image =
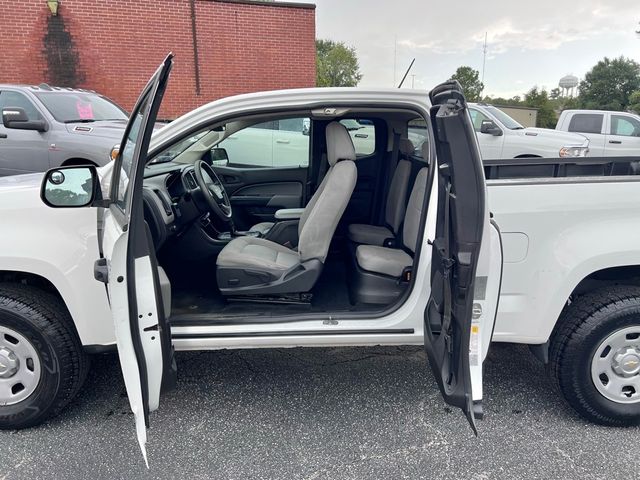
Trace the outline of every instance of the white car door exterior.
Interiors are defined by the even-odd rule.
[[[502,250],[499,230],[490,218],[483,167],[470,114],[458,82],[453,81],[441,85],[431,92],[431,120],[435,137],[437,156],[437,168],[432,169],[432,188],[437,188],[437,214],[432,256],[430,297],[424,313],[425,331],[425,346],[430,365],[446,402],[462,409],[476,434],[475,420],[482,417],[482,365],[487,353],[496,318],[502,271]]]
[[[611,113],[609,117],[605,148],[605,152],[607,156],[640,156],[640,121],[632,116],[623,114]]]
[[[497,124],[494,119],[489,117],[477,109],[469,108],[469,113],[471,117],[473,127],[476,133],[482,159],[498,159],[502,158],[505,138],[505,135],[498,135],[500,136],[485,133],[481,133],[481,126],[483,121],[491,121]]]
[[[169,55],[144,89],[131,115],[113,171],[110,199],[103,213],[101,244],[104,259],[98,266],[106,264],[107,270],[106,281],[110,299],[120,361],[130,405],[134,414],[138,440],[146,463],[146,431],[149,421],[149,413],[158,408],[161,389],[170,387],[175,379],[175,367],[169,327],[162,304],[159,280],[159,272],[153,247],[143,215],[142,192],[142,183],[150,137],[172,64],[172,55]]]

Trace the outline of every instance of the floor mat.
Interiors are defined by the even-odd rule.
[[[202,278],[194,273],[187,281],[179,282],[172,294],[172,318],[179,320],[186,320],[186,316],[200,318],[203,322],[212,316],[229,318],[233,317],[240,318],[249,316],[254,317],[259,314],[264,321],[269,321],[269,317],[280,317],[284,315],[301,314],[313,312],[329,312],[334,313],[351,311],[376,310],[380,308],[373,306],[352,306],[349,299],[346,268],[344,260],[340,258],[326,262],[321,275],[312,291],[313,297],[310,305],[283,305],[268,303],[258,303],[227,301],[216,287],[214,274],[207,278]]]

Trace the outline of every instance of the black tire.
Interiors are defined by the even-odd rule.
[[[24,285],[0,284],[0,325],[12,329],[25,337],[36,349],[42,366],[39,384],[31,395],[18,403],[12,405],[0,406],[0,429],[20,429],[34,426],[59,413],[76,395],[84,382],[89,368],[89,358],[83,349],[69,313],[61,300],[55,296],[34,287]]]
[[[591,378],[591,360],[601,342],[614,332],[626,327],[640,325],[640,288],[633,286],[612,286],[586,294],[578,298],[565,308],[552,337],[547,371],[568,403],[576,412],[589,421],[603,425],[620,427],[640,425],[640,403],[627,404],[614,402],[608,399],[598,391]]]

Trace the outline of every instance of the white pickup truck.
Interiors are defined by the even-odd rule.
[[[480,149],[483,159],[533,158],[579,157],[590,156],[589,141],[584,135],[573,133],[560,132],[556,130],[542,128],[524,127],[500,109],[494,106],[480,103],[481,104],[469,104],[469,110],[474,128],[477,134]]]
[[[594,110],[566,110],[561,113],[556,128],[559,131],[580,133],[590,140],[590,156],[598,157],[609,156],[640,156],[640,116],[631,113]]]
[[[46,173],[0,179],[0,429],[34,426],[60,411],[82,387],[91,354],[117,348],[142,451],[150,412],[158,408],[161,394],[175,380],[174,350],[423,344],[445,401],[462,409],[472,425],[482,416],[482,365],[491,341],[529,344],[537,357],[548,364],[550,377],[571,406],[588,420],[608,425],[632,425],[640,423],[640,178],[625,174],[580,176],[585,159],[495,161],[483,168],[469,110],[457,82],[448,82],[429,92],[405,90],[311,89],[250,94],[215,101],[184,116],[150,136],[172,63],[169,56],[144,90],[132,114],[117,160],[108,167],[62,167]],[[225,138],[252,125],[285,118],[309,118],[307,166],[282,168],[211,166]],[[357,157],[348,132],[336,119],[362,118],[375,134],[376,148],[370,155]],[[391,147],[393,135],[405,136],[418,119],[428,126],[420,154],[403,148],[398,156]]]

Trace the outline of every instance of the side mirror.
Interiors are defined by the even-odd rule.
[[[493,121],[489,120],[483,120],[481,124],[481,127],[480,132],[484,134],[489,134],[495,136],[500,136],[504,133],[502,131]]]
[[[42,183],[41,192],[41,198],[47,206],[55,208],[75,208],[91,206],[94,201],[101,198],[99,182],[96,168],[93,166],[72,166],[68,167],[62,167],[50,170],[46,173]]]
[[[10,129],[14,129],[33,130],[43,132],[47,131],[48,127],[46,122],[43,120],[29,120],[25,110],[19,107],[7,107],[2,110],[2,119],[4,127]]]
[[[229,160],[227,152],[225,148],[216,147],[211,149],[211,157],[213,166],[226,166],[229,164]]]

